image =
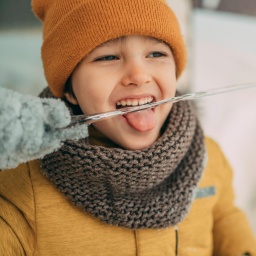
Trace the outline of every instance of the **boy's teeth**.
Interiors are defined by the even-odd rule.
[[[133,106],[137,106],[139,103],[139,101],[137,100],[132,100],[131,105]],[[128,105],[130,105],[128,100],[128,103],[127,101]]]
[[[152,102],[153,101],[153,97],[144,97],[146,98],[138,99],[132,99],[122,100],[118,102],[117,101],[117,106],[134,106],[141,105]]]
[[[147,102],[143,100],[145,99],[140,99],[139,101],[139,105],[142,105],[146,103]]]

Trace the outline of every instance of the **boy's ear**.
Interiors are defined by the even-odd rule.
[[[67,92],[65,93],[64,94],[64,95],[67,100],[68,101],[72,104],[74,105],[78,105],[78,101],[77,100],[71,93]]]

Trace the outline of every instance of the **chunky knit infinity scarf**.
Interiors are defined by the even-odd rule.
[[[165,124],[165,129],[161,137],[150,147],[142,150],[127,150],[120,148],[111,148],[89,145],[85,139],[77,142],[67,141],[59,150],[44,157],[41,162],[43,174],[75,205],[97,217],[108,224],[136,229],[141,228],[164,228],[179,223],[187,214],[193,199],[193,194],[203,170],[205,150],[203,134],[192,107],[187,101],[174,104]]]

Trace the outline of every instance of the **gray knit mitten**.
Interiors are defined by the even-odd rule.
[[[11,90],[0,87],[0,169],[4,169],[13,168],[24,162],[31,160],[40,158],[56,150],[61,146],[63,141],[68,140],[77,140],[88,136],[88,130],[86,125],[81,125],[63,129],[71,123],[71,117],[68,109],[60,99],[43,99],[33,96],[20,94]]]

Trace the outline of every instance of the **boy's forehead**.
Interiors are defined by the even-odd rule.
[[[101,47],[108,47],[119,44],[120,43],[125,43],[129,37],[133,37],[131,36],[124,36],[122,37],[111,39],[103,43],[96,47],[96,48]],[[147,36],[143,36],[137,35],[140,37],[146,42],[148,41],[154,43],[165,43],[164,41],[159,39]]]

